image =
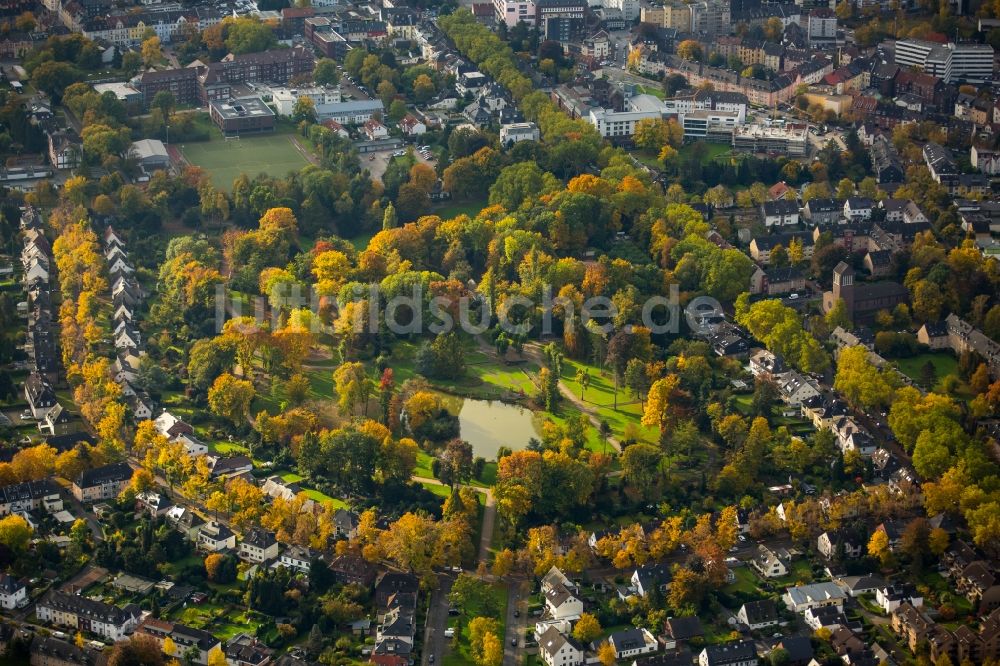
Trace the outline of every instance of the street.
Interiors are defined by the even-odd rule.
[[[450,640],[443,635],[448,625],[448,610],[450,605],[448,597],[455,577],[450,574],[438,574],[439,585],[432,591],[426,619],[421,665],[429,666],[432,654],[437,664],[442,661]]]
[[[505,624],[506,628],[504,639],[504,658],[503,663],[508,666],[517,666],[523,663],[525,644],[525,636],[528,619],[528,608],[527,599],[530,591],[531,581],[527,580],[510,580],[508,584],[508,601]]]

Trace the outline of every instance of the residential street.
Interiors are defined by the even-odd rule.
[[[432,591],[426,620],[423,652],[421,656],[421,665],[429,666],[431,654],[435,656],[435,663],[441,662],[448,647],[449,639],[444,636],[448,621],[449,601],[448,596],[455,578],[449,574],[438,574],[439,586]]]
[[[525,634],[528,620],[528,609],[527,598],[530,591],[530,581],[517,579],[508,582],[508,601],[505,624],[506,628],[504,639],[504,658],[503,663],[507,666],[517,666],[523,663]]]

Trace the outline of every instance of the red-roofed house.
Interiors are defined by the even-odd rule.
[[[374,118],[367,121],[364,126],[364,131],[370,140],[376,140],[386,138],[388,135],[388,129],[380,122]]]
[[[424,134],[427,130],[426,125],[413,115],[408,113],[400,122],[400,126],[404,134],[408,136],[416,136]]]

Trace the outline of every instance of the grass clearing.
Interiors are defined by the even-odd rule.
[[[272,176],[284,176],[290,171],[296,171],[307,165],[309,161],[296,149],[287,133],[260,136],[246,137],[230,141],[215,139],[206,142],[182,144],[178,147],[187,161],[203,168],[210,173],[214,185],[220,190],[231,191],[234,179],[242,174],[255,175],[262,172]]]
[[[958,367],[957,359],[952,354],[945,352],[943,353],[926,353],[907,358],[894,359],[892,362],[896,364],[901,371],[915,382],[920,383],[922,379],[922,368],[929,362],[934,366],[936,375],[938,380],[947,375],[953,374],[957,375]]]
[[[489,205],[486,199],[463,202],[451,202],[437,206],[432,208],[431,214],[436,215],[443,219],[451,219],[462,214],[468,215],[471,218],[476,216],[481,210]]]

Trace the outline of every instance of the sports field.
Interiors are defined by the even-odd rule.
[[[297,170],[309,164],[297,149],[287,134],[246,137],[230,140],[214,137],[211,141],[179,145],[181,153],[189,163],[202,167],[209,173],[216,187],[227,192],[231,190],[234,179],[244,172],[252,177],[262,172],[275,177],[283,177],[290,171]]]

